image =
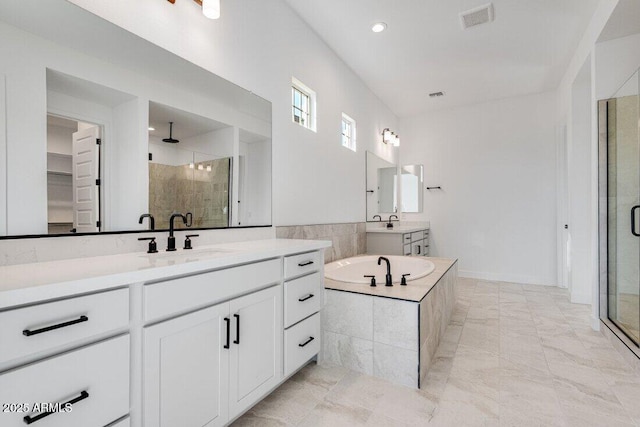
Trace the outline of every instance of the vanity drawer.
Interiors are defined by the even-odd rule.
[[[422,240],[424,238],[423,233],[423,231],[419,231],[411,233],[411,241],[414,242]]]
[[[290,281],[284,283],[284,301],[285,311],[284,318],[286,328],[320,310],[323,302],[323,291],[322,278],[319,272]]]
[[[279,259],[265,261],[240,266],[144,285],[144,320],[148,321],[168,316],[172,314],[203,307],[227,300],[239,295],[245,294],[279,282],[281,281],[281,273],[282,265]]]
[[[129,336],[125,335],[52,358],[0,375],[0,402],[29,405],[26,412],[0,413],[0,425],[8,427],[24,427],[28,422],[22,418],[26,416],[33,418],[38,415],[38,411],[32,413],[33,403],[64,403],[77,399],[70,412],[55,412],[36,421],[35,426],[58,427],[81,427],[104,426],[126,415],[129,411]]]
[[[403,254],[406,256],[410,256],[412,253],[411,249],[411,245],[409,244],[405,244],[403,248]]]
[[[426,239],[428,238],[429,234],[429,230],[424,230],[423,233],[423,238]]]
[[[285,331],[284,342],[285,347],[284,370],[285,376],[289,375],[299,368],[319,352],[321,343],[321,332],[320,313],[315,314]]]
[[[315,251],[307,253],[284,257],[284,265],[285,279],[320,270],[321,257],[319,251]]]
[[[127,327],[129,323],[129,289],[120,289],[112,291],[42,304],[0,312],[0,363],[37,353],[50,350],[73,343],[77,341],[118,329]]]
[[[410,233],[406,233],[408,234],[403,234],[403,240],[404,244],[408,244],[411,243],[412,239],[412,237]]]

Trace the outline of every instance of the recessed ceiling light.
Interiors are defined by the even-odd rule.
[[[153,127],[148,127],[148,130],[151,131],[155,131],[155,128]]]
[[[378,33],[383,31],[386,30],[387,26],[387,24],[383,22],[379,22],[374,24],[373,25],[371,28],[373,32]]]

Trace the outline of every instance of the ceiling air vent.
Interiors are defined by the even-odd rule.
[[[461,22],[463,29],[468,29],[468,28],[487,23],[493,21],[494,17],[494,10],[493,5],[494,4],[490,3],[485,5],[465,11],[465,12],[460,13]]]
[[[430,92],[429,97],[433,98],[437,97],[441,97],[444,96],[444,92],[433,92],[435,93],[431,93]]]

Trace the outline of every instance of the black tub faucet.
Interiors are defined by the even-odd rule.
[[[379,257],[377,262],[379,266],[380,264],[381,266],[381,261],[385,260],[387,267],[387,272],[385,278],[385,286],[393,286],[392,281],[391,268],[389,259],[383,256]]]
[[[188,212],[185,216],[179,213],[173,213],[170,218],[170,232],[168,240],[167,251],[176,251],[174,232],[174,219],[177,217],[181,218],[183,222],[187,227],[191,227],[192,223],[192,214]]]
[[[149,218],[150,225],[150,229],[151,231],[155,230],[155,221],[153,215],[149,213],[144,213],[146,214],[142,214],[139,218],[139,224],[142,224],[144,219],[145,218]]]

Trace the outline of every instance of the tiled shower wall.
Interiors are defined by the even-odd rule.
[[[332,242],[332,247],[325,249],[325,263],[366,253],[366,223],[362,222],[360,223],[326,224],[317,225],[287,226],[276,227],[276,238],[300,239],[315,240],[328,240]]]

